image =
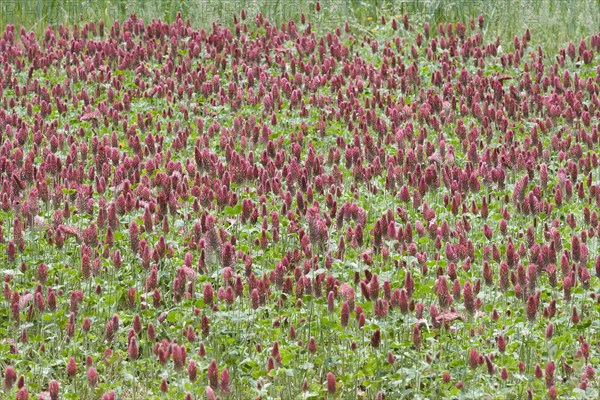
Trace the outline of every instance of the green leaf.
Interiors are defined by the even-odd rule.
[[[242,210],[242,206],[241,203],[237,203],[235,207],[227,206],[225,208],[225,214],[229,216],[238,215],[240,214]]]

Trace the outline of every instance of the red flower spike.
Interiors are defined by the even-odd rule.
[[[196,381],[197,377],[197,372],[198,370],[195,361],[191,360],[187,367],[188,378],[192,383]]]
[[[231,390],[230,376],[227,368],[223,368],[223,370],[221,373],[219,387],[222,393],[228,394],[232,391]]]
[[[51,400],[58,400],[59,397],[60,385],[56,380],[53,380],[49,382],[48,386],[48,390],[50,397]]]
[[[413,327],[413,333],[412,337],[414,346],[418,351],[421,347],[422,341],[422,337],[420,332],[420,328],[419,324],[415,324]]]
[[[88,370],[87,375],[88,385],[92,388],[96,387],[98,383],[98,374],[95,368],[91,366]]]
[[[215,359],[212,359],[210,363],[207,371],[208,379],[209,384],[211,388],[217,389],[218,385],[218,381],[219,373],[216,361]]]
[[[332,372],[328,372],[327,375],[327,390],[329,394],[335,394],[337,389],[336,379],[334,374]]]
[[[168,384],[166,378],[163,377],[161,381],[160,387],[160,391],[164,393],[168,392]]]
[[[309,340],[307,348],[310,353],[314,353],[317,351],[317,347],[315,339],[311,336]]]
[[[7,366],[4,373],[3,388],[6,390],[10,390],[13,386],[17,379],[17,375],[15,370],[11,365]]]
[[[67,376],[70,378],[74,377],[77,373],[77,366],[75,361],[73,357],[70,357],[66,367]]]

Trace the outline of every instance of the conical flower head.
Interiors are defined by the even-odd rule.
[[[528,297],[526,311],[527,317],[530,322],[534,322],[535,320],[537,308],[537,303],[536,298],[533,294]]]
[[[136,337],[134,335],[130,340],[128,346],[128,355],[130,360],[136,360],[139,356],[139,349]]]
[[[203,295],[204,303],[207,305],[212,305],[214,300],[214,291],[212,286],[210,282],[207,282],[204,287]]]
[[[197,378],[197,373],[198,369],[196,365],[195,361],[192,360],[188,365],[187,370],[189,381],[194,383]]]
[[[70,357],[66,367],[67,375],[70,378],[74,377],[77,373],[77,366],[75,361],[73,357]]]
[[[212,359],[207,370],[208,380],[210,387],[216,389],[218,386],[218,381],[219,373],[216,361],[215,359]]]
[[[88,385],[92,388],[96,387],[98,383],[98,374],[95,368],[91,366],[88,370],[87,375]]]
[[[4,377],[3,386],[5,390],[10,390],[13,386],[17,379],[17,375],[15,369],[10,365],[8,366],[7,366],[4,373]]]
[[[335,394],[337,389],[336,379],[334,374],[332,372],[328,372],[327,375],[327,390],[329,394]]]
[[[48,387],[48,391],[50,395],[50,399],[53,400],[58,400],[60,388],[60,383],[55,380],[53,380],[49,382]]]
[[[219,385],[220,391],[226,394],[227,394],[231,392],[230,380],[230,376],[227,368],[223,368],[223,370],[221,374]]]

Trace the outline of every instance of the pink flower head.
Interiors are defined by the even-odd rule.
[[[29,396],[27,388],[23,386],[18,391],[15,398],[17,400],[29,400]]]
[[[534,322],[536,317],[537,305],[536,297],[533,295],[528,296],[526,311],[527,317],[530,322]]]
[[[4,373],[4,377],[3,386],[5,390],[10,390],[13,386],[17,379],[17,375],[15,369],[10,365],[8,366],[7,366]]]
[[[317,351],[317,347],[315,339],[313,336],[311,336],[308,343],[308,350],[310,353],[314,353]]]
[[[139,349],[136,337],[134,335],[130,340],[128,346],[128,355],[131,361],[132,360],[136,360],[139,356]]]
[[[332,372],[328,372],[327,375],[327,390],[329,394],[335,394],[337,389],[336,379],[334,374]]]
[[[70,357],[69,361],[68,361],[66,369],[67,373],[67,376],[70,378],[74,377],[77,373],[77,366],[75,361],[73,357]]]
[[[216,389],[218,386],[218,381],[219,373],[216,361],[215,359],[212,359],[210,363],[207,371],[208,379],[210,387]]]
[[[422,341],[422,337],[420,332],[420,328],[419,324],[415,324],[413,327],[413,334],[412,336],[413,340],[413,344],[418,351],[421,347]]]
[[[220,379],[219,385],[220,391],[226,394],[227,394],[231,392],[230,380],[230,376],[227,368],[223,368]]]
[[[205,391],[206,399],[209,400],[216,400],[216,396],[213,389],[212,390],[211,386],[206,386]]]
[[[381,331],[378,329],[372,334],[371,339],[371,345],[373,348],[377,348],[380,346],[381,340]]]
[[[479,354],[476,349],[471,349],[471,350],[469,354],[469,364],[470,368],[475,369],[479,366]]]
[[[87,374],[87,378],[89,386],[93,388],[97,386],[98,382],[98,374],[95,368],[91,366],[88,370]]]
[[[197,373],[198,369],[196,365],[195,361],[191,360],[187,367],[188,379],[189,377],[190,382],[195,382],[195,381],[197,378]]]
[[[204,302],[207,305],[212,305],[214,300],[214,291],[212,286],[210,282],[207,282],[204,286],[203,296]]]
[[[474,314],[475,310],[474,295],[472,286],[470,282],[466,282],[463,289],[464,304],[465,308],[470,314]]]
[[[545,383],[547,388],[554,386],[554,379],[555,365],[553,361],[551,361],[546,365],[545,372]]]
[[[60,385],[56,380],[53,380],[49,382],[48,387],[48,391],[50,395],[50,399],[53,400],[58,400]]]

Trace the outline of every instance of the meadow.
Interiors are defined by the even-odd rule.
[[[239,9],[226,9],[201,21],[191,2],[161,1],[155,10],[142,3],[105,0],[71,11],[59,3],[18,3],[24,11],[39,6],[31,25],[29,11],[7,18],[8,3],[2,3],[4,23],[0,39],[0,266],[4,278],[0,332],[1,398],[13,399],[350,399],[507,398],[587,399],[600,397],[600,270],[599,225],[600,34],[593,2],[530,2],[532,15],[473,2],[381,2],[300,2],[295,10],[282,2],[247,2]]]

